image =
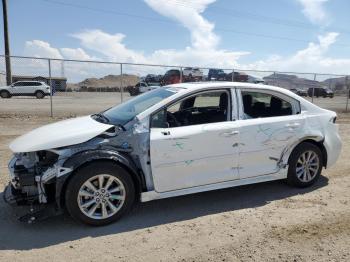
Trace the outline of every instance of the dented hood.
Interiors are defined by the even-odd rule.
[[[112,125],[101,123],[96,121],[89,116],[74,118],[43,126],[17,138],[9,146],[12,151],[16,153],[23,152],[31,152],[52,149],[82,143],[87,141],[102,133],[112,127]]]

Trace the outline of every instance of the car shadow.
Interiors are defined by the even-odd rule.
[[[306,188],[294,188],[287,185],[282,181],[277,181],[219,190],[160,200],[137,204],[131,212],[116,223],[102,227],[92,227],[83,225],[75,222],[67,215],[63,215],[50,218],[44,221],[40,221],[31,225],[19,222],[13,215],[11,208],[6,205],[2,199],[2,193],[0,193],[0,250],[29,250],[35,248],[41,248],[50,246],[87,237],[98,237],[106,235],[116,234],[165,224],[193,219],[198,217],[230,211],[264,206],[270,202],[296,195],[309,193],[325,186],[328,184],[328,178],[321,176],[318,182],[313,186]]]

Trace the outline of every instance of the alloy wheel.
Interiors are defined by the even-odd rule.
[[[94,219],[106,219],[116,214],[122,207],[125,201],[125,188],[122,182],[117,178],[113,176],[106,174],[99,174],[87,180],[81,187],[78,194],[78,205],[81,211],[88,217]]]
[[[302,153],[298,159],[296,166],[296,174],[298,178],[301,182],[309,182],[313,180],[317,174],[319,170],[320,166],[320,160],[318,155],[313,151],[306,151]]]

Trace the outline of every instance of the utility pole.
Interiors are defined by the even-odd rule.
[[[4,38],[5,54],[6,72],[6,79],[7,85],[10,85],[12,81],[11,70],[10,54],[9,41],[8,25],[7,14],[7,4],[6,0],[2,0],[3,10],[3,15],[4,33]]]

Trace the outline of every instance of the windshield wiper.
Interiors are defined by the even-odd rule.
[[[109,123],[110,121],[106,116],[100,113],[96,113],[98,114],[94,114],[92,115],[93,119],[96,119],[94,120],[98,121],[98,119],[103,121],[100,122],[105,123]]]

